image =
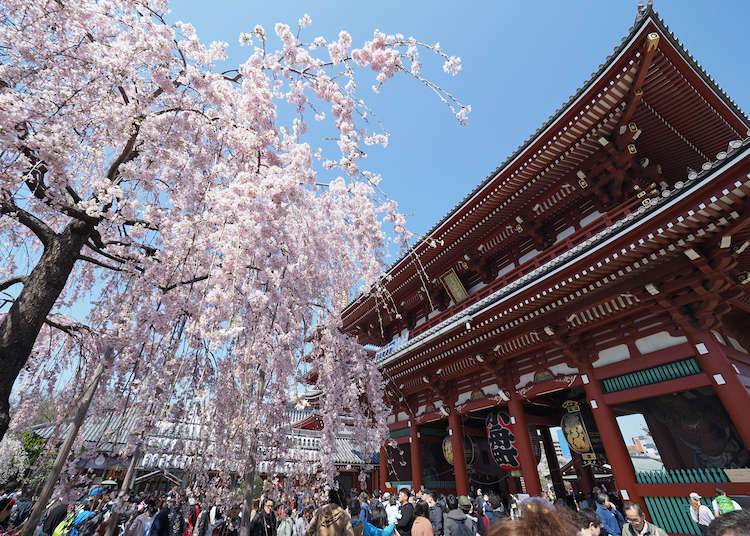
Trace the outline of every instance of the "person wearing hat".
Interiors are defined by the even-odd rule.
[[[698,526],[702,535],[707,535],[708,527],[715,517],[709,508],[700,502],[701,496],[695,492],[689,493],[690,507],[690,515],[693,520]]]
[[[444,516],[443,532],[444,536],[475,536],[477,532],[477,526],[467,514],[470,510],[472,505],[470,499],[466,496],[461,496],[457,498],[453,495],[449,495],[446,499],[447,506],[450,511]]]

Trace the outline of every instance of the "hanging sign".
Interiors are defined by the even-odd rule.
[[[590,408],[575,401],[569,400],[563,403],[563,407],[566,411],[561,421],[561,428],[571,449],[580,454],[585,466],[605,463],[606,458],[601,437],[596,428]]]
[[[507,413],[500,411],[494,411],[489,413],[486,420],[486,425],[489,448],[493,458],[498,465],[503,469],[508,470],[520,469],[516,439],[511,428],[511,420]]]
[[[449,295],[453,299],[454,303],[458,303],[467,297],[468,297],[468,294],[454,269],[452,268],[439,277]]]

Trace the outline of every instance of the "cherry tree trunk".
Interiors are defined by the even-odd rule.
[[[0,440],[6,434],[10,421],[10,405],[9,400],[14,383],[32,351],[35,341],[51,309],[65,287],[79,254],[92,232],[92,226],[77,220],[71,223],[59,234],[55,235],[46,246],[37,264],[25,280],[23,288],[0,324],[0,369],[3,373],[0,377]]]
[[[92,380],[83,395],[70,429],[59,451],[53,466],[48,475],[43,488],[24,527],[22,536],[33,536],[37,525],[45,508],[48,503],[55,485],[62,469],[69,455],[72,446],[84,421],[98,384],[106,366],[111,360],[112,350],[109,346],[105,351],[104,357],[97,367]]]
[[[136,467],[140,461],[142,455],[140,446],[138,446],[133,454],[124,480],[118,495],[118,499],[115,510],[112,511],[106,531],[105,536],[114,536],[116,530],[119,532],[118,528],[122,505],[124,498],[130,491],[130,489],[135,478]]]
[[[240,532],[240,536],[249,536],[250,532],[250,516],[252,507],[256,469],[255,458],[251,455],[248,461],[251,469],[245,472],[244,477],[245,490],[243,503]],[[260,514],[260,509],[257,515]]]

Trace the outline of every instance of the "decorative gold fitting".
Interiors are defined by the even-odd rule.
[[[632,154],[636,154],[637,152],[637,150],[635,144],[628,144],[627,148],[629,153]]]
[[[642,96],[643,94],[643,90],[639,88],[634,91],[636,92],[634,92],[636,96]]]
[[[646,194],[646,192],[644,191],[640,191],[637,193],[637,197],[640,198],[644,197]]]
[[[637,130],[637,126],[635,122],[631,122],[628,124],[628,128],[629,128],[631,132],[635,132]]]
[[[518,233],[519,231],[519,233],[523,231],[523,226],[522,228],[521,224],[516,224],[515,228]]]
[[[647,50],[649,51],[658,47],[659,42],[660,38],[658,34],[659,33],[653,32],[647,36],[648,43]]]
[[[588,182],[584,179],[583,178],[579,178],[578,181],[579,186],[583,189],[586,189],[588,186]]]

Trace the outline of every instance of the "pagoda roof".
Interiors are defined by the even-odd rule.
[[[397,260],[389,267],[384,276],[396,277],[414,264],[414,256],[421,256],[432,247],[431,243],[441,235],[445,236],[459,224],[466,216],[460,214],[491,199],[491,191],[515,179],[507,175],[519,164],[523,156],[531,153],[535,146],[540,145],[549,135],[555,125],[559,124],[583,98],[626,53],[649,25],[668,41],[671,46],[690,67],[700,80],[727,109],[733,117],[731,127],[742,134],[738,137],[744,137],[746,132],[750,132],[750,120],[747,116],[685,48],[655,11],[650,1],[647,6],[639,7],[635,22],[621,42],[584,84],[560,107],[528,138],[508,157],[428,231],[423,235]],[[344,317],[351,316],[345,322],[345,326],[350,326],[366,315],[372,306],[367,304],[370,294],[361,294],[349,303],[342,313]],[[512,185],[516,192],[520,191],[525,183],[516,182]],[[461,238],[461,233],[457,233],[451,241]],[[442,248],[446,249],[450,243],[445,243]]]
[[[513,345],[532,346],[539,341],[522,334],[529,340],[517,341],[518,337],[509,337],[507,330],[502,338],[497,338],[503,327],[523,324],[537,313],[523,312],[539,301],[548,301],[572,291],[579,297],[595,288],[595,283],[603,277],[613,280],[630,271],[629,266],[624,271],[616,266],[621,260],[634,255],[642,264],[659,262],[642,256],[641,248],[654,250],[651,242],[666,234],[674,233],[673,223],[683,223],[707,206],[700,201],[709,198],[711,208],[718,197],[727,213],[734,209],[722,200],[730,190],[750,187],[750,136],[731,146],[715,160],[706,163],[700,171],[691,171],[674,191],[643,205],[572,249],[551,259],[534,270],[467,307],[458,314],[441,322],[404,343],[378,362],[388,379],[401,390],[407,384],[407,389],[422,385],[423,379],[418,376],[440,366],[440,358],[461,350],[463,357],[446,369],[446,373],[455,374],[466,367],[477,365],[472,346],[498,342],[499,355],[514,353]],[[597,261],[595,257],[603,257],[613,243],[617,247],[603,260]],[[635,297],[620,295],[627,303],[622,308],[628,308]],[[582,290],[565,290],[569,285],[582,286]],[[585,320],[573,320],[573,325],[584,324]],[[732,186],[723,186],[727,179],[731,179]],[[666,255],[667,251],[660,251],[655,257]],[[636,228],[642,237],[631,233]],[[653,223],[665,218],[667,223]],[[608,272],[605,265],[613,266]],[[694,231],[685,228],[686,234]],[[716,180],[724,176],[723,182]],[[687,210],[695,204],[697,208]]]

